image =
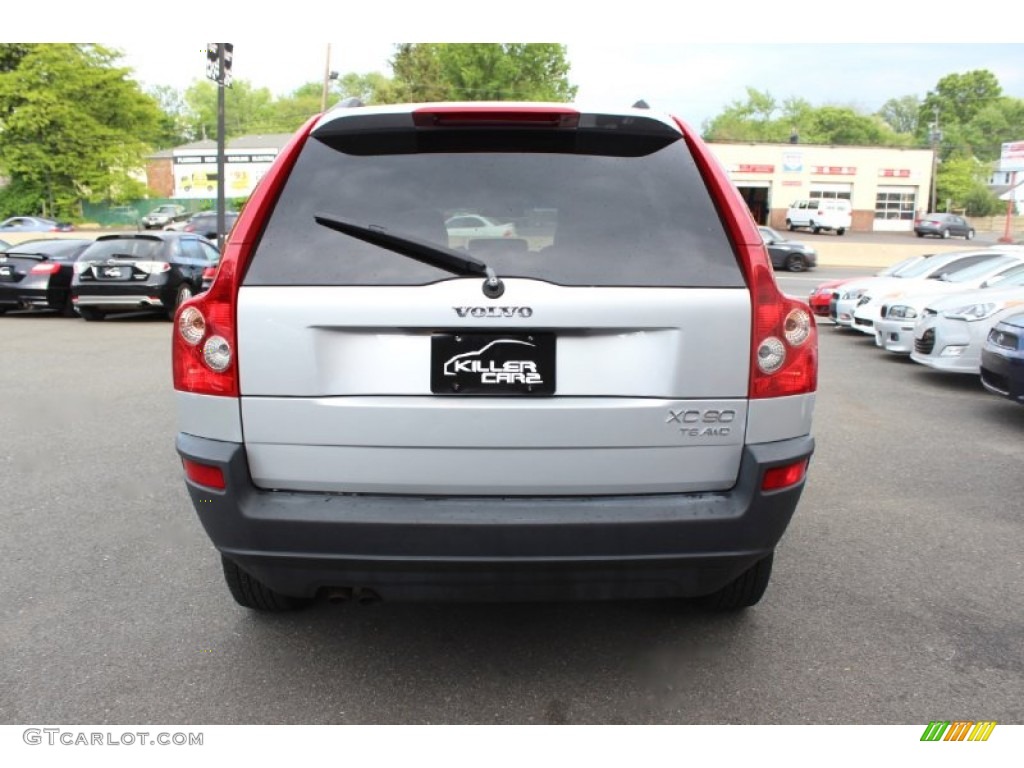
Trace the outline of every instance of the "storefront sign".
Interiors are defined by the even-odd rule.
[[[811,173],[819,175],[835,175],[848,176],[856,175],[857,170],[856,167],[840,166],[811,166]]]
[[[911,169],[899,169],[883,168],[879,170],[879,176],[889,178],[911,178]]]
[[[733,167],[733,172],[740,173],[763,174],[773,174],[775,169],[773,165],[761,164],[740,164]]]
[[[803,168],[802,153],[798,152],[787,152],[783,154],[783,172],[802,172]]]

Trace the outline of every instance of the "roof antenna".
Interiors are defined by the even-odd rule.
[[[640,99],[634,103],[631,107],[638,109],[650,109],[649,105],[644,99]]]

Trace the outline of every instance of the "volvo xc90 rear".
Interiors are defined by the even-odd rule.
[[[735,189],[695,132],[673,117],[645,110],[587,111],[571,105],[471,103],[340,108],[314,119],[298,132],[251,198],[232,233],[211,289],[178,311],[172,351],[179,420],[178,446],[195,510],[222,557],[227,584],[240,605],[282,611],[321,595],[402,600],[699,597],[713,608],[734,609],[756,604],[767,586],[775,548],[796,508],[813,448],[811,425],[817,370],[816,329],[807,305],[779,292],[761,236]],[[468,212],[515,224],[515,237],[451,243],[444,223],[454,212]]]

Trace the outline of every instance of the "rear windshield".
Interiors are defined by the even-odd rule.
[[[963,283],[971,281],[995,271],[1004,266],[1009,266],[1020,261],[1016,257],[1007,255],[989,258],[961,269],[951,271],[948,275],[944,275],[943,279],[948,282]]]
[[[651,119],[592,117],[588,128],[501,130],[469,129],[417,131],[405,114],[406,126],[346,131],[338,129],[351,119],[327,125],[307,141],[264,231],[244,281],[248,285],[415,285],[453,279],[453,274],[315,224],[316,213],[343,218],[363,226],[375,226],[476,255],[503,277],[533,278],[563,285],[740,287],[745,284],[731,246],[692,156],[678,133]]]
[[[955,254],[942,254],[927,258],[918,263],[900,272],[897,276],[901,278],[914,278],[936,274],[950,274],[990,258],[991,254],[976,254],[972,256],[966,256]]]
[[[164,247],[164,241],[157,239],[131,238],[98,241],[91,246],[82,255],[79,260],[101,260],[112,258],[150,259],[159,257]]]

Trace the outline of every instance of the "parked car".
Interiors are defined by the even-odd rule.
[[[767,247],[773,268],[782,269],[793,272],[802,272],[817,265],[817,254],[815,250],[801,242],[788,240],[774,229],[764,226],[758,226],[759,231]]]
[[[173,230],[198,234],[211,240],[217,240],[217,233],[218,215],[216,211],[207,211],[194,214],[186,221],[167,228]],[[225,211],[225,234],[229,233],[238,218],[238,213]]]
[[[989,391],[1024,405],[1024,314],[1018,313],[1006,317],[992,327],[983,346],[981,359],[980,374],[982,385]]]
[[[70,289],[76,259],[94,241],[85,239],[36,239],[26,241],[0,252],[0,315],[12,309],[22,308],[48,309],[58,311],[69,317],[74,315]]]
[[[957,297],[980,289],[997,286],[1010,287],[1014,278],[1024,274],[1024,260],[1019,256],[1007,254],[954,273],[945,279],[931,280],[919,290],[908,290],[892,296],[880,307],[878,318],[874,324],[876,344],[892,353],[908,355],[914,351],[916,323],[926,314],[926,308],[942,302],[948,296]]]
[[[1010,277],[994,287],[959,293],[933,301],[923,311],[914,328],[914,347],[910,357],[914,361],[942,371],[977,375],[980,369],[982,349],[991,329],[1004,318],[1024,311],[1024,271]]]
[[[87,321],[102,320],[108,313],[145,310],[156,310],[172,318],[176,308],[190,297],[201,291],[204,271],[219,261],[219,253],[208,241],[196,235],[161,231],[148,233],[105,235],[98,238],[78,259],[72,284],[72,300],[79,314]]]
[[[812,291],[809,297],[809,304],[815,316],[830,317],[833,302],[838,296],[840,287],[856,281],[868,279],[872,277],[884,277],[898,274],[927,257],[922,255],[916,255],[902,260],[879,271],[872,276],[863,276],[827,281],[816,286]]]
[[[246,206],[211,289],[185,303],[176,316],[172,353],[179,419],[177,443],[194,508],[221,556],[227,586],[237,603],[256,610],[289,610],[324,592],[336,600],[700,597],[715,609],[738,609],[757,603],[767,586],[775,548],[798,502],[813,444],[810,432],[817,368],[816,328],[806,303],[782,296],[748,209],[696,131],[648,109],[584,115],[569,105],[476,104],[336,108],[305,125],[281,154]],[[449,246],[444,212],[470,207],[483,198],[505,210],[553,209],[558,218],[547,250],[497,250],[487,262]]]
[[[499,223],[490,218],[472,213],[462,213],[448,218],[444,223],[452,246],[463,245],[473,239],[516,238],[516,229],[514,223]]]
[[[12,217],[0,222],[0,233],[17,232],[69,232],[74,230],[72,224],[41,217],[27,216]]]
[[[975,231],[966,219],[957,215],[946,213],[929,213],[915,221],[914,231],[917,237],[932,236],[940,237],[945,239],[954,236],[963,237],[968,240],[974,239]]]
[[[881,311],[893,302],[911,294],[946,294],[978,287],[986,281],[997,277],[1021,262],[1024,251],[1018,249],[1016,254],[1002,252],[1000,248],[982,251],[982,258],[974,261],[971,252],[960,252],[960,257],[950,262],[938,272],[926,278],[914,278],[886,288],[876,286],[861,296],[853,313],[853,328],[874,338],[876,334],[875,325],[881,318]]]
[[[887,277],[879,277],[853,281],[843,285],[831,311],[831,315],[838,325],[844,327],[856,327],[854,321],[855,310],[860,306],[868,304],[873,297],[885,297],[906,288],[905,280],[917,280],[936,279],[944,274],[950,274],[991,258],[1002,251],[986,248],[967,251],[961,251],[932,254],[921,261]],[[873,335],[874,321],[878,317],[863,314],[858,329]],[[871,306],[875,315],[881,305],[881,300]]]
[[[834,230],[837,235],[843,235],[852,226],[852,207],[850,201],[842,199],[822,199],[817,198],[797,200],[792,203],[786,214],[786,225],[791,232],[799,227],[810,228],[815,235],[822,230],[830,231]]]
[[[165,204],[156,207],[147,214],[141,218],[140,223],[143,229],[147,230],[154,229],[162,229],[176,222],[186,220],[189,215],[188,211],[183,206],[174,204]]]

